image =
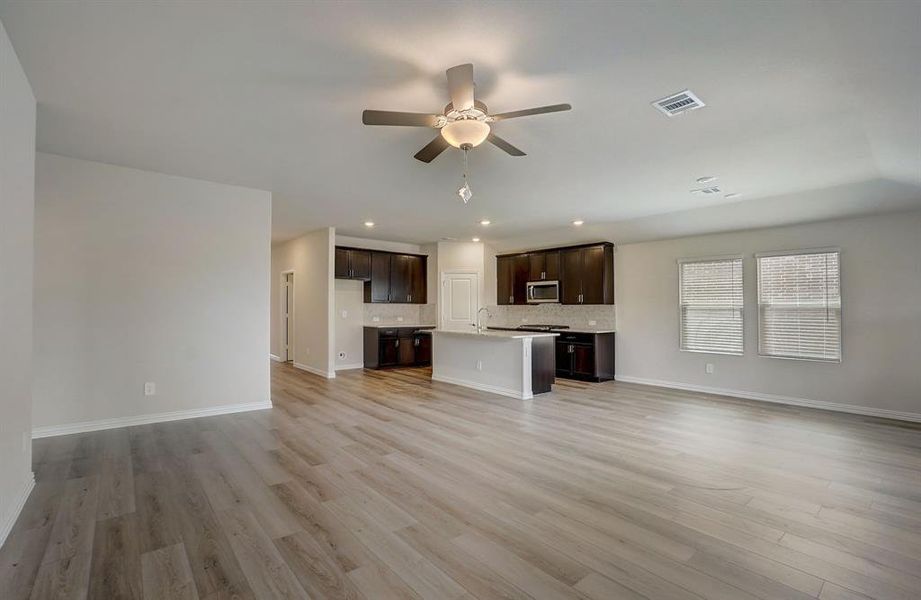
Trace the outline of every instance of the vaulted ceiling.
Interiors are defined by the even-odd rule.
[[[811,220],[921,206],[921,35],[921,3],[913,1],[847,2],[442,2],[179,2],[173,3],[35,2],[3,0],[0,13],[39,100],[38,146],[41,151],[270,190],[273,194],[273,239],[279,241],[320,226],[335,226],[344,234],[370,236],[362,222],[375,220],[374,237],[418,243],[477,235],[502,247],[603,237],[624,241]],[[573,111],[497,123],[495,131],[529,155],[516,159],[487,144],[470,153],[470,179],[475,195],[466,207],[455,195],[462,169],[461,152],[451,149],[427,166],[411,157],[436,134],[429,129],[362,126],[362,108],[437,112],[448,102],[444,69],[463,62],[474,62],[478,96],[495,112],[563,102],[572,103]],[[649,102],[684,89],[692,89],[708,106],[670,120],[654,110]],[[741,193],[739,198],[690,195],[699,176],[714,175],[723,191]],[[582,229],[568,225],[576,217],[587,222]],[[493,221],[486,231],[476,223],[483,217]]]

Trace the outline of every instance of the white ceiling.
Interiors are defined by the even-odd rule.
[[[273,239],[279,241],[320,226],[334,226],[344,234],[370,237],[362,222],[376,221],[373,237],[419,243],[450,237],[465,239],[477,233],[501,248],[602,237],[626,241],[777,224],[921,206],[921,2],[741,2],[737,1],[618,3],[222,2],[117,3],[0,1],[0,14],[39,100],[38,145],[42,151],[269,190],[274,193]],[[494,131],[529,154],[516,159],[487,144],[470,153],[473,200],[465,207],[454,194],[461,174],[461,152],[451,149],[427,166],[411,157],[436,134],[428,129],[362,126],[362,108],[436,112],[448,102],[443,70],[462,62],[474,62],[478,96],[495,112],[563,102],[572,103],[573,111],[497,123]],[[649,102],[690,87],[708,106],[673,120],[653,110]],[[701,175],[717,175],[724,190],[745,194],[738,201],[689,195]],[[587,220],[580,230],[567,225],[575,217]],[[475,223],[484,217],[494,222],[486,231]]]

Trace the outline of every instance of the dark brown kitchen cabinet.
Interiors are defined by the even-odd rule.
[[[582,295],[582,250],[578,248],[566,250],[560,252],[561,261],[560,298],[562,304],[580,304]]]
[[[410,257],[405,255],[393,254],[391,258],[390,281],[390,297],[389,301],[393,303],[407,303],[411,302],[411,272]]]
[[[561,273],[561,304],[614,304],[614,267],[613,244],[604,243],[595,245],[565,249],[560,251]]]
[[[561,332],[556,342],[556,377],[596,381],[602,381],[614,379],[614,333],[601,333]]]
[[[413,341],[415,348],[415,364],[418,366],[427,366],[431,364],[432,356],[432,335],[429,333],[422,333],[416,332],[413,336]]]
[[[398,366],[413,366],[416,361],[414,338],[411,331],[405,336],[401,330],[401,334],[398,338]]]
[[[498,256],[497,259],[497,305],[507,305],[515,303],[512,290],[512,256]]]
[[[427,300],[427,256],[377,251],[360,251],[352,250],[348,256],[351,279],[361,279],[365,281],[364,298],[365,303],[411,303],[424,304]],[[336,248],[336,270],[338,278],[341,268],[340,264],[347,260],[341,251],[350,249]]]
[[[335,278],[340,279],[350,279],[366,281],[371,279],[371,251],[366,250],[335,247]]]
[[[423,304],[427,303],[427,261],[423,256],[409,255],[410,269],[410,302],[414,303]]]
[[[365,302],[378,303],[386,303],[390,301],[391,255],[388,253],[372,252],[371,257],[371,276],[369,282],[365,284]]]
[[[559,278],[560,253],[557,251],[538,251],[529,253],[529,281],[553,281]]]
[[[429,328],[403,327],[383,327],[365,326],[364,331],[364,367],[369,368],[383,368],[401,366],[427,366],[431,364],[431,334],[421,332]]]
[[[528,254],[521,254],[513,257],[512,266],[512,292],[514,304],[527,304],[527,283],[529,279],[529,274],[530,266]]]
[[[530,274],[530,263],[528,254],[521,254],[497,257],[497,305],[527,304],[527,284]]]

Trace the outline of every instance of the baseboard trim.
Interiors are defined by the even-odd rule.
[[[0,546],[1,548],[7,539],[31,492],[35,485],[34,473],[30,472],[29,476],[27,480],[20,489],[19,493],[17,494],[8,514],[4,515],[2,523],[0,526]]]
[[[118,428],[132,426],[234,413],[268,409],[272,408],[271,400],[262,402],[246,403],[219,406],[197,409],[141,415],[75,423],[69,424],[34,428],[32,432],[33,439]]]
[[[684,383],[636,377],[625,375],[615,375],[617,381],[662,387],[687,391],[706,393],[759,401],[853,414],[913,422],[921,422],[921,413],[916,413],[837,403],[795,397],[697,385]]]
[[[338,371],[345,370],[364,369],[364,363],[349,363],[351,364],[336,365],[335,370]]]
[[[294,362],[293,365],[295,368],[306,371],[313,374],[326,378],[330,379],[335,378],[335,371],[327,371],[314,367],[301,363]]]
[[[432,374],[432,380],[442,382],[492,393],[517,399],[526,400],[533,398],[533,394],[524,394],[512,389],[458,379],[441,375]]]
[[[282,362],[282,360],[279,355],[271,354],[269,356],[270,360],[274,361],[275,362]]]

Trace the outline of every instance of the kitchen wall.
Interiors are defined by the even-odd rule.
[[[281,341],[283,337],[282,303],[284,299],[282,292],[285,272],[294,271],[294,366],[327,377],[335,377],[335,326],[336,298],[334,274],[334,249],[336,237],[334,228],[322,228],[272,248],[271,307],[271,354],[275,357],[281,356]]]
[[[0,546],[5,541],[34,483],[31,468],[33,268],[34,196],[36,100],[6,32],[0,22],[0,458]]]
[[[488,306],[491,317],[486,320],[487,325],[515,327],[524,324],[544,324],[565,325],[575,329],[616,330],[616,310],[614,305],[574,305],[544,304],[524,306],[516,305],[497,305],[493,304]]]
[[[365,320],[365,307],[370,306],[363,303],[364,293],[364,283],[360,281],[342,280],[336,279],[335,284],[335,370],[363,367],[363,324]]]
[[[918,358],[921,347],[921,212],[910,212],[618,246],[616,257],[616,294],[618,325],[616,356],[617,379],[712,391],[776,401],[836,407],[843,410],[921,419],[921,374]],[[843,361],[839,364],[765,358],[757,356],[757,332],[758,320],[754,252],[838,246],[841,250]],[[678,351],[678,282],[676,261],[682,257],[744,254],[745,356],[729,356]],[[715,366],[714,374],[704,373],[707,362]]]
[[[488,255],[484,244],[477,242],[453,242],[446,241],[437,243],[437,267],[435,277],[438,292],[437,297],[436,315],[440,315],[442,311],[441,284],[441,275],[446,272],[455,271],[477,272],[479,289],[479,307],[486,306],[489,301],[486,291],[489,285],[488,280],[490,276],[487,271],[487,263]],[[495,274],[494,269],[491,276],[493,289],[495,289]]]
[[[334,353],[336,370],[357,368],[363,365],[363,325],[388,324],[401,325],[434,324],[437,287],[434,282],[435,277],[437,245],[422,245],[337,235],[334,245],[427,255],[428,304],[375,304],[363,302],[363,281],[335,280],[335,308],[334,329],[335,346]]]
[[[270,406],[268,351],[269,277],[271,221],[271,193],[41,153],[37,159],[35,235],[34,396],[34,434],[45,435]],[[144,396],[145,382],[155,383],[155,395]]]

